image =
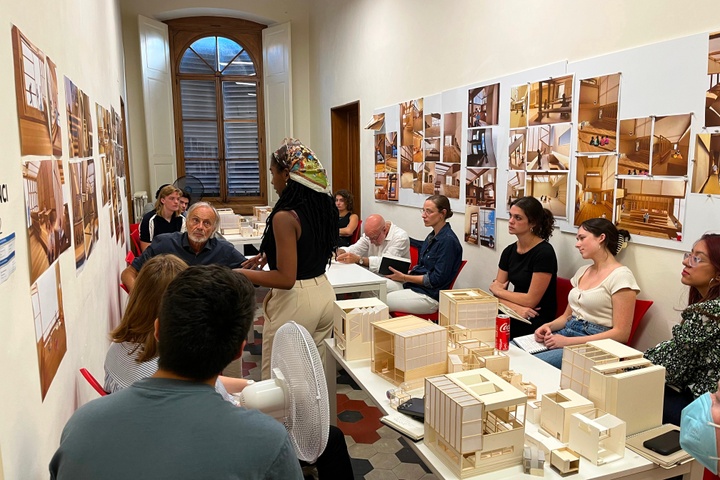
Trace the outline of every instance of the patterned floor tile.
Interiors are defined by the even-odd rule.
[[[398,478],[392,470],[382,469],[378,469],[376,468],[364,476],[365,480],[397,480]]]
[[[370,463],[377,469],[391,469],[397,466],[400,462],[396,455],[392,453],[377,453],[369,459]]]
[[[393,472],[399,479],[408,480],[417,480],[424,476],[426,472],[424,470],[421,466],[416,464],[401,463],[393,468]]]

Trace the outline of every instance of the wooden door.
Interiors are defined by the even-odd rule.
[[[362,220],[361,209],[360,143],[359,101],[341,106],[331,108],[332,152],[332,187],[334,191],[341,189],[348,189],[354,196],[354,211]]]

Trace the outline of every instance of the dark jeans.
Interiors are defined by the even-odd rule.
[[[317,469],[319,479],[330,479],[353,480],[354,476],[351,462],[346,442],[342,431],[336,426],[330,425],[329,432],[328,441],[325,449],[314,464]],[[300,461],[301,465],[308,465],[307,463]]]

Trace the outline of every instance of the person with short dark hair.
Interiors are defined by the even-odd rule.
[[[255,305],[253,286],[246,278],[219,265],[189,267],[173,280],[164,294],[155,328],[160,357],[158,370],[152,377],[141,380],[123,390],[90,402],[78,409],[65,426],[58,449],[50,462],[51,479],[63,480],[147,478],[197,479],[202,478],[275,478],[302,479],[302,472],[285,428],[274,419],[257,411],[236,407],[216,393],[213,386],[221,370],[240,355],[253,318]]]
[[[354,207],[354,197],[351,192],[345,189],[340,189],[335,194],[335,204],[338,210],[339,216],[338,224],[339,230],[339,238],[338,247],[346,247],[350,246],[352,236],[357,228],[359,223],[359,218],[357,214],[353,213]]]
[[[554,249],[548,241],[554,227],[554,216],[537,198],[529,196],[513,201],[509,210],[508,231],[517,237],[517,241],[506,247],[501,254],[496,277],[488,288],[501,302],[532,323],[531,325],[516,320],[512,323],[510,331],[511,338],[531,334],[541,325],[554,319],[556,311],[556,281],[558,264]],[[508,288],[510,283],[513,287],[512,291]]]
[[[179,207],[179,214],[187,218],[187,210],[189,206],[192,201],[192,197],[190,193],[184,190],[180,190]]]
[[[390,267],[393,273],[385,278],[403,283],[403,289],[387,293],[387,303],[390,311],[401,311],[413,314],[429,314],[437,311],[439,304],[439,291],[448,288],[458,273],[462,260],[462,246],[447,220],[453,215],[448,198],[443,195],[432,195],[425,200],[421,214],[425,226],[433,228],[424,241],[419,253],[418,263],[406,275]]]

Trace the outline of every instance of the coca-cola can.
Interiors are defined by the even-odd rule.
[[[510,316],[503,314],[499,314],[496,318],[495,349],[501,351],[506,351],[509,349],[510,331]]]

